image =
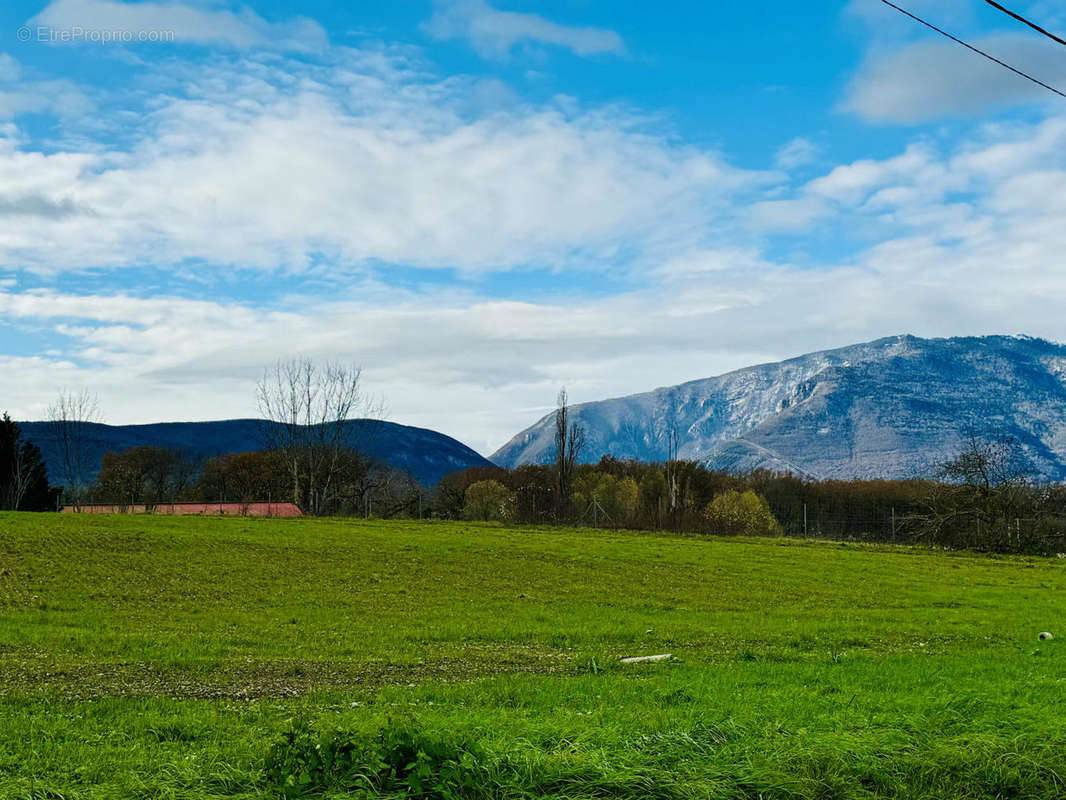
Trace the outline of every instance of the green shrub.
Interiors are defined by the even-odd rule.
[[[720,535],[779,536],[783,534],[781,526],[771,511],[766,499],[751,490],[747,490],[742,493],[731,489],[716,496],[707,506],[703,515],[705,524],[709,532]]]
[[[513,517],[514,503],[514,494],[497,480],[484,480],[471,484],[465,491],[464,518],[472,520],[493,521],[508,521]]]

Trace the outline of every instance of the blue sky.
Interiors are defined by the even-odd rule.
[[[437,428],[489,453],[548,409],[561,384],[576,402],[640,391],[813,350],[906,332],[922,335],[1024,333],[1066,340],[1060,299],[1066,289],[1066,101],[937,36],[875,0],[812,4],[675,3],[666,11],[638,2],[439,0],[369,3],[56,1],[6,3],[0,11],[0,368],[8,377],[0,402],[19,418],[38,418],[59,390],[89,388],[113,423],[255,415],[254,380],[274,358],[300,355],[356,362],[394,421]],[[1052,84],[1066,87],[1066,50],[978,1],[910,0],[905,7]],[[1066,30],[1066,9],[1050,2],[1017,2],[1012,7],[1054,30]]]

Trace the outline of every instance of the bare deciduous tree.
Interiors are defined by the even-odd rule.
[[[680,494],[680,482],[679,478],[680,466],[679,456],[680,444],[680,435],[676,423],[672,421],[668,424],[666,435],[667,455],[664,467],[664,475],[667,487],[667,500],[670,513],[674,514],[678,509]]]
[[[1013,438],[982,439],[973,431],[969,431],[966,446],[956,457],[941,465],[940,474],[951,483],[971,487],[986,496],[998,488],[1028,485],[1027,472],[1024,456],[1018,443]]]
[[[24,447],[16,446],[11,449],[9,460],[5,468],[7,479],[0,495],[0,509],[13,510],[20,510],[31,482],[31,464]]]
[[[1029,480],[1025,456],[1020,444],[1011,438],[983,439],[971,430],[966,440],[965,448],[955,457],[940,466],[941,481],[932,484],[923,512],[914,515],[910,523],[916,536],[941,545],[1007,552],[1018,552],[1034,547],[1047,536],[1060,536],[1062,532],[1052,529],[1043,490]]]
[[[198,469],[197,463],[186,454],[170,448],[140,445],[117,452],[109,451],[104,454],[96,483],[87,494],[96,503],[113,504],[126,512],[131,506],[142,505],[149,511],[161,505],[182,500],[190,486],[192,477]]]
[[[85,489],[87,475],[90,468],[88,450],[91,425],[101,422],[102,417],[96,396],[84,389],[78,392],[61,390],[56,400],[47,410],[49,429],[57,450],[63,472],[64,488],[67,501],[78,509]]]
[[[568,510],[571,494],[573,478],[578,458],[585,444],[585,429],[577,423],[570,420],[567,391],[564,387],[559,393],[557,400],[557,409],[555,417],[555,459],[557,486],[557,499],[560,513],[564,513]]]
[[[326,512],[338,490],[337,481],[340,472],[366,445],[366,441],[354,441],[357,435],[350,422],[354,418],[382,419],[384,415],[382,404],[362,391],[361,370],[354,366],[330,362],[321,363],[302,357],[278,362],[264,374],[257,386],[257,398],[260,411],[267,421],[264,430],[267,446],[284,456],[291,482],[293,502],[307,513],[321,514]],[[359,433],[364,437],[371,434],[374,426],[364,426]]]

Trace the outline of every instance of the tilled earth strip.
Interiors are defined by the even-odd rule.
[[[120,696],[165,697],[204,699],[248,699],[294,697],[318,691],[373,689],[391,685],[419,684],[426,681],[455,682],[502,674],[563,674],[573,670],[571,653],[558,653],[540,657],[512,654],[489,660],[458,658],[409,663],[294,660],[243,660],[202,667],[174,666],[143,662],[121,662],[86,664],[57,664],[48,660],[0,660],[0,695],[50,694],[73,700]]]

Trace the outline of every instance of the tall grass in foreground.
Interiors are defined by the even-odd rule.
[[[0,515],[0,797],[161,798],[318,796],[780,798],[1060,798],[1066,795],[1063,639],[1037,642],[1037,631],[1054,630],[1066,611],[1066,574],[1060,561],[777,540],[706,540],[581,530],[540,531],[457,524],[76,517]],[[621,666],[617,657],[672,651],[673,662]]]

